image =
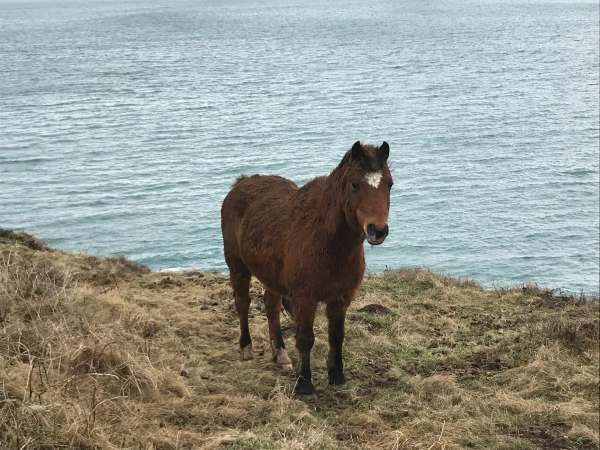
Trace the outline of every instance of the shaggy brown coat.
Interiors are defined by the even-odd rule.
[[[299,395],[315,396],[310,369],[310,352],[314,342],[313,323],[318,302],[324,302],[329,323],[329,383],[344,384],[342,348],[346,310],[362,280],[365,268],[363,245],[365,238],[373,245],[382,243],[388,232],[387,222],[392,179],[387,162],[389,147],[387,143],[377,147],[356,142],[329,176],[315,178],[300,188],[291,181],[281,177],[255,175],[238,179],[224,200],[221,215],[225,259],[228,266],[241,328],[240,345],[243,359],[253,358],[251,339],[248,327],[249,285],[252,274],[265,286],[265,302],[274,359],[283,366],[291,366],[281,334],[279,318],[283,296],[291,306],[297,326],[296,345],[300,354],[300,366],[295,391]]]

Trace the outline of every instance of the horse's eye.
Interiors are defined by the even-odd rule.
[[[388,189],[391,190],[391,189],[394,184],[391,180],[388,184]]]
[[[359,190],[359,188],[360,184],[356,182],[353,182],[352,184],[352,188],[353,192],[355,192]]]

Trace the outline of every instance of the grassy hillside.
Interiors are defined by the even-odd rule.
[[[153,273],[122,258],[99,258],[51,250],[31,236],[0,231],[0,448],[17,449],[47,448],[240,449],[451,449],[455,448],[554,449],[598,449],[599,337],[598,302],[557,296],[536,286],[484,292],[477,284],[418,270],[405,270],[367,278],[348,316],[345,356],[348,384],[341,388],[328,387],[325,362],[327,347],[326,325],[321,312],[316,324],[313,372],[320,399],[310,404],[292,398],[293,374],[280,371],[271,360],[259,283],[252,284],[251,330],[258,355],[253,361],[240,362],[237,348],[238,326],[230,289],[225,275],[206,273]],[[298,360],[292,337],[285,338],[294,363]]]

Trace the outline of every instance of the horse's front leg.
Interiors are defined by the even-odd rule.
[[[312,382],[312,375],[310,365],[310,353],[314,344],[315,337],[314,336],[313,327],[317,304],[313,299],[307,298],[296,298],[293,303],[295,308],[294,312],[297,325],[296,338],[296,346],[298,350],[300,359],[297,381],[295,387],[294,392],[298,397],[306,399],[312,399],[316,398],[316,391]]]
[[[341,300],[333,302],[327,304],[326,312],[328,320],[329,354],[328,355],[327,364],[328,368],[329,384],[334,385],[340,385],[346,382],[343,369],[342,347],[343,345],[345,321],[347,306],[345,301]]]

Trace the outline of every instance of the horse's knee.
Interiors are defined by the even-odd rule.
[[[307,329],[299,326],[296,336],[296,345],[297,349],[301,352],[307,352],[311,350],[314,344],[315,338],[314,334],[312,329]]]
[[[343,345],[344,337],[344,328],[343,324],[339,325],[340,324],[330,324],[331,328],[329,332],[329,342],[330,346],[335,348],[339,348]]]

